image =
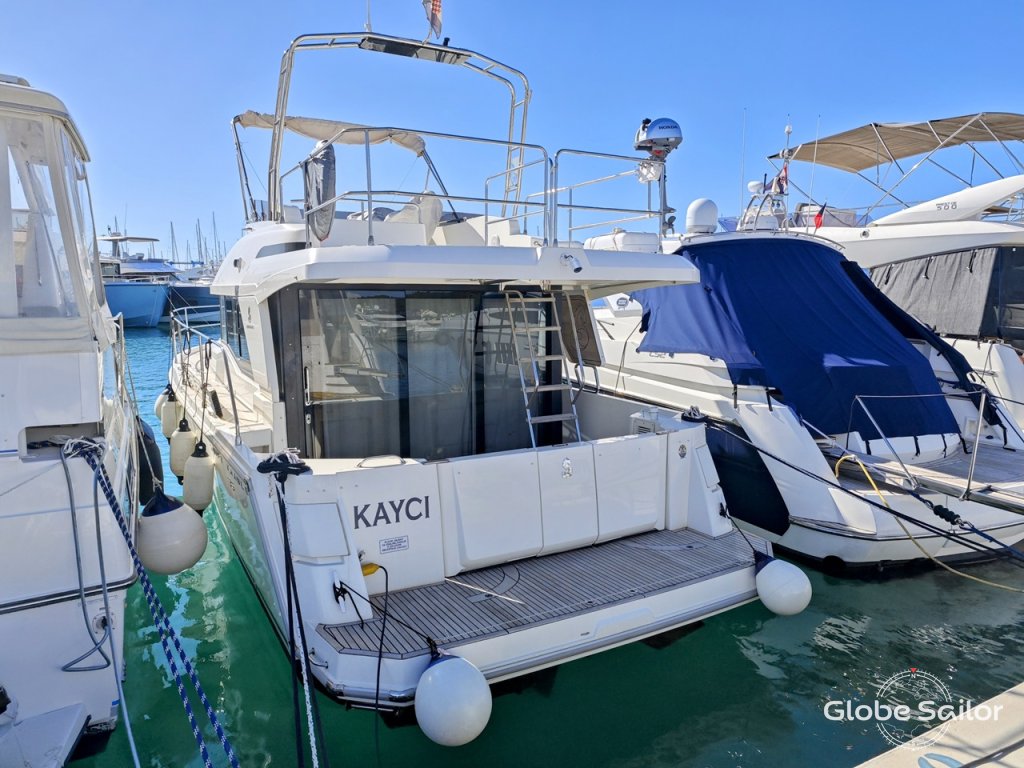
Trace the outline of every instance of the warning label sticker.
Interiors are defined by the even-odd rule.
[[[406,534],[402,536],[386,538],[379,540],[379,554],[386,554],[409,549],[409,538]]]

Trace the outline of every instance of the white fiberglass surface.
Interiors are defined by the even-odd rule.
[[[62,191],[52,172],[52,154],[48,149],[53,129],[48,118],[40,118],[0,115],[0,317],[74,317],[80,314],[73,285],[72,268],[60,227],[57,204]]]

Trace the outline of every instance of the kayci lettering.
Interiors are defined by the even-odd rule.
[[[404,520],[414,521],[430,517],[429,496],[392,500],[388,500],[353,506],[355,529],[373,527],[379,524],[391,525],[399,523]]]

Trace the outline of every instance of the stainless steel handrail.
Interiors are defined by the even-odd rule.
[[[591,228],[587,226],[573,226],[572,215],[575,210],[604,210],[611,212],[641,214],[637,217],[622,220],[627,221],[644,220],[654,218],[659,218],[659,235],[665,232],[669,210],[666,201],[664,161],[649,158],[563,148],[555,151],[551,172],[551,200],[549,222],[548,243],[558,244],[558,211],[563,208],[569,210],[569,234],[580,229]],[[658,177],[659,199],[660,203],[657,209],[652,206],[647,209],[626,209],[619,207],[587,206],[575,204],[572,200],[573,191],[581,188],[637,174],[636,169],[580,182],[560,187],[559,176],[562,159],[567,156],[583,157],[629,163],[639,166],[643,162],[662,165],[661,171]],[[559,202],[558,193],[568,191],[570,199],[568,204]],[[594,226],[606,226],[609,222],[603,222]],[[649,190],[652,182],[647,182]]]
[[[394,126],[354,126],[340,129],[331,136],[327,143],[333,143],[347,134],[362,134],[367,188],[361,192],[366,195],[368,210],[372,211],[374,195],[393,195],[428,196],[447,201],[480,202],[487,206],[492,202],[501,205],[504,213],[508,206],[530,205],[519,198],[523,170],[540,164],[549,165],[548,151],[540,145],[443,132],[421,130]],[[374,190],[372,182],[371,133],[409,133],[424,137],[445,139],[472,144],[506,147],[519,153],[519,163],[488,179],[516,174],[515,198],[508,197],[510,183],[506,182],[506,192],[503,198],[490,200],[488,185],[485,179],[484,198],[448,194],[444,184],[425,149],[422,154],[431,174],[443,191],[439,193],[397,190],[392,191]],[[278,199],[283,199],[283,181],[304,166],[319,150],[314,149],[305,159],[297,163],[278,177]],[[337,195],[310,208],[307,201],[305,216],[308,225],[309,216],[343,197]],[[522,159],[527,150],[538,152],[539,158],[524,163]],[[368,227],[368,244],[374,244],[373,223],[370,216]],[[547,208],[547,194],[541,207]]]
[[[234,428],[235,445],[241,445],[240,424],[236,397],[231,374],[231,365],[233,358],[233,353],[228,345],[222,339],[215,339],[202,331],[188,325],[188,310],[202,310],[207,311],[215,308],[219,309],[219,305],[205,305],[200,307],[184,307],[173,310],[170,314],[171,320],[172,349],[176,357],[185,352],[185,339],[194,336],[198,338],[201,346],[205,343],[209,343],[215,346],[220,350],[224,364],[226,380],[231,406]]]
[[[987,391],[982,391],[979,406],[977,422],[977,426],[973,450],[967,482],[964,491],[959,498],[962,500],[968,500],[970,493],[970,489],[975,470],[981,433],[982,429],[984,409],[987,401]]]
[[[896,450],[875,419],[863,401],[863,397],[873,397],[856,395],[855,402],[860,404],[865,413],[889,449],[900,465],[911,484],[911,487],[916,490],[919,486],[918,482],[911,474]]]
[[[523,73],[496,60],[467,49],[462,49],[382,35],[368,31],[331,34],[310,34],[296,37],[283,55],[281,62],[269,164],[268,203],[270,216],[276,220],[282,220],[283,212],[279,185],[280,159],[295,55],[298,51],[355,48],[417,58],[464,67],[505,85],[510,99],[507,151],[507,167],[522,161],[522,148],[516,149],[514,145],[520,144],[526,130],[528,108],[532,93],[528,81]],[[518,186],[505,192],[514,191],[517,198],[520,191]]]
[[[912,476],[902,459],[865,404],[864,399],[922,398],[935,397],[965,399],[970,399],[971,393],[957,394],[938,393],[927,395],[903,395],[897,396],[869,395],[865,396],[857,395],[854,399],[861,407],[901,467],[915,490],[920,486],[916,479]],[[973,449],[965,489],[959,498],[963,500],[968,500],[975,470],[981,434],[985,422],[984,418],[985,408],[989,398],[988,390],[983,389],[980,393]],[[849,436],[846,441],[848,449]]]

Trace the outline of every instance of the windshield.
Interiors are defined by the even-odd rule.
[[[68,258],[59,223],[56,202],[56,190],[64,182],[51,174],[50,154],[47,149],[52,131],[51,120],[0,114],[0,317],[71,317],[79,315]]]

